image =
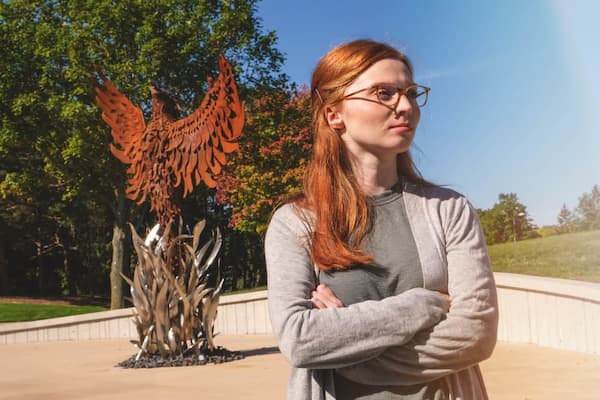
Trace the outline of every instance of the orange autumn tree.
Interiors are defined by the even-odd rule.
[[[239,231],[262,234],[265,230],[274,207],[283,202],[292,194],[297,193],[301,190],[305,166],[310,156],[312,139],[310,129],[310,98],[308,89],[303,87],[299,89],[266,89],[247,105],[244,135],[240,141],[240,149],[230,158],[227,166],[218,178],[216,199],[219,204],[232,206],[230,226]]]

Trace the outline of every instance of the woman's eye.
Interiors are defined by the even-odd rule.
[[[397,91],[398,90],[392,87],[379,87],[376,92],[377,96],[380,100],[384,101],[392,99]]]
[[[411,99],[416,99],[420,94],[417,88],[415,87],[413,88],[409,88],[406,92],[406,96]]]

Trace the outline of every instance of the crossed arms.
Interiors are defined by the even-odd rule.
[[[308,230],[290,206],[284,206],[275,213],[267,233],[265,245],[269,287],[269,306],[272,325],[282,351],[292,366],[300,368],[331,369],[357,382],[385,385],[409,385],[433,380],[471,366],[490,356],[496,341],[497,311],[495,286],[477,217],[471,206],[465,201],[456,217],[449,221],[446,228],[446,259],[448,270],[448,293],[452,301],[451,308],[441,293],[418,287],[378,301],[367,301],[343,307],[314,308],[310,298],[316,284],[307,241]]]

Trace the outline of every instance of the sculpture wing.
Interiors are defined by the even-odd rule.
[[[197,110],[186,118],[174,122],[170,125],[168,153],[172,171],[176,176],[176,188],[183,180],[184,186],[183,197],[192,191],[194,184],[198,185],[202,179],[207,186],[212,188],[217,186],[213,176],[219,174],[222,166],[226,163],[225,154],[238,149],[237,139],[241,136],[244,122],[244,115],[243,104],[240,102],[231,67],[225,58],[221,55],[219,59],[219,65],[220,73],[216,81],[211,85],[209,80],[209,89]]]
[[[140,155],[138,151],[146,127],[142,111],[121,93],[117,89],[106,77],[101,71],[97,70],[98,75],[102,78],[103,83],[96,82],[96,101],[102,112],[102,118],[112,129],[111,133],[114,141],[120,148],[110,143],[110,149],[114,156],[126,164],[134,164],[139,161]]]

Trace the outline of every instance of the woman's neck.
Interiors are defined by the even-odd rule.
[[[370,157],[351,157],[351,163],[353,172],[359,185],[366,195],[371,196],[376,195],[390,188],[398,182],[397,164],[396,157],[385,160],[380,159],[374,156]]]

